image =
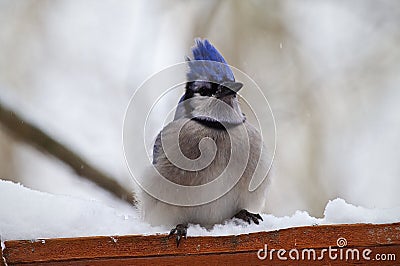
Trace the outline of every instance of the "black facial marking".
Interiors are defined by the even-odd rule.
[[[199,123],[208,127],[220,130],[226,130],[225,126],[221,123],[215,120],[207,119],[196,117],[195,117],[191,119]]]
[[[226,95],[230,95],[228,94],[236,95],[236,93],[225,86],[216,83],[204,81],[191,81],[193,82],[188,82],[186,83],[186,87],[185,100],[194,97],[197,93],[202,96],[214,97],[220,95],[222,91],[225,96]]]

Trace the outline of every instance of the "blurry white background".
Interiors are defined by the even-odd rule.
[[[122,145],[122,126],[125,109],[133,92],[146,78],[169,65],[181,62],[189,53],[195,37],[208,38],[221,52],[230,64],[244,71],[258,83],[269,100],[277,122],[277,151],[268,202],[267,211],[277,215],[290,214],[299,209],[309,211],[311,215],[322,216],[323,209],[329,199],[340,197],[352,204],[382,208],[400,205],[400,88],[400,2],[396,1],[210,1],[41,1],[28,0],[22,1],[2,0],[0,4],[0,101],[95,166],[111,176],[131,191],[133,184],[124,161]],[[0,179],[14,180],[36,190],[100,200],[112,206],[127,207],[124,203],[77,175],[65,164],[16,139],[0,123]]]

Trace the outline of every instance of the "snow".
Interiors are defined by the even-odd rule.
[[[50,194],[29,189],[13,182],[0,180],[0,231],[1,241],[16,239],[29,239],[33,241],[45,238],[73,237],[103,235],[107,236],[141,234],[147,235],[160,233],[165,234],[172,228],[162,227],[153,227],[141,221],[136,208],[119,210],[108,206],[98,201],[76,198],[69,196]],[[207,230],[197,225],[189,225],[188,236],[198,236],[211,235],[215,236],[237,234],[242,234],[260,231],[268,231],[298,226],[305,226],[325,224],[358,223],[391,223],[400,221],[400,206],[386,209],[370,209],[349,204],[342,199],[336,199],[328,202],[326,206],[323,218],[311,217],[306,211],[296,211],[292,216],[276,217],[271,214],[262,214],[263,222],[259,225],[253,224],[249,225],[236,219],[228,221],[221,225],[215,225],[213,229]]]
[[[0,233],[2,241],[13,239],[28,239],[85,236],[102,235],[117,235],[151,233],[164,232],[165,230],[142,223],[139,219],[136,211],[133,207],[131,211],[124,209],[124,213],[94,200],[86,200],[69,196],[57,195],[36,191],[26,188],[19,184],[8,181],[0,181],[0,200],[2,203],[0,206]]]

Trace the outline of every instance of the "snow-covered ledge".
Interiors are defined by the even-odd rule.
[[[56,262],[80,259],[87,262],[92,259],[105,260],[134,259],[138,263],[143,260],[157,257],[167,261],[169,254],[179,261],[194,261],[204,255],[239,263],[249,261],[256,262],[265,255],[265,251],[284,249],[287,257],[293,248],[301,255],[302,250],[312,248],[318,252],[330,246],[335,247],[345,244],[342,248],[371,249],[374,254],[379,251],[394,255],[400,262],[400,207],[387,209],[369,209],[349,204],[339,198],[327,203],[323,218],[315,218],[303,211],[298,211],[291,216],[277,217],[267,214],[262,215],[264,222],[259,225],[238,224],[238,221],[217,225],[209,231],[197,225],[189,226],[188,239],[183,241],[180,247],[176,248],[174,240],[166,238],[169,228],[163,227],[153,227],[141,221],[134,210],[129,210],[122,213],[110,207],[98,202],[34,191],[12,182],[0,181],[0,232],[4,256],[11,264],[26,262],[34,263],[39,261]],[[272,258],[278,259],[277,252]],[[296,251],[292,251],[292,255],[296,257]],[[186,255],[194,255],[190,259]]]
[[[169,232],[170,228],[164,227],[153,227],[141,221],[134,209],[122,212],[96,201],[85,200],[68,196],[50,194],[32,190],[15,183],[0,180],[0,197],[2,204],[0,204],[0,235],[2,241],[23,239],[34,240],[40,238],[55,238],[93,236],[126,235],[142,234],[140,235],[165,234]],[[262,214],[264,222],[259,225],[248,225],[244,223],[237,225],[237,221],[215,226],[212,230],[208,231],[197,225],[190,226],[187,236],[214,236],[233,235],[264,231],[268,231],[299,226],[304,226],[338,224],[368,223],[379,224],[400,222],[400,207],[387,209],[369,209],[349,204],[342,199],[335,199],[327,203],[323,218],[314,218],[304,211],[298,211],[290,216],[278,217],[268,214]]]

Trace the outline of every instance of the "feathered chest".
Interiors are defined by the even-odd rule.
[[[168,124],[160,133],[157,138],[154,149],[154,164],[158,171],[166,178],[173,182],[183,185],[199,185],[207,183],[220,176],[227,167],[236,167],[235,160],[239,160],[247,154],[247,158],[251,159],[258,154],[256,146],[261,146],[261,140],[259,134],[252,126],[245,122],[227,129],[193,120],[179,119]],[[245,160],[246,165],[247,167],[247,160]]]

